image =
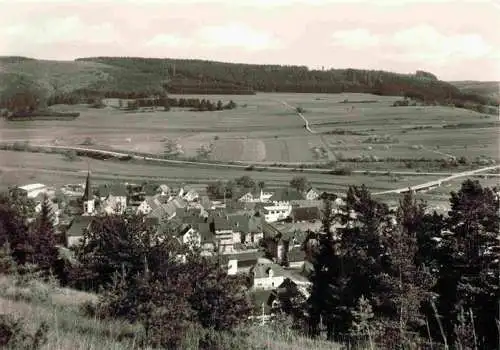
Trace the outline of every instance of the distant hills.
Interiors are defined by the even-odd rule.
[[[19,101],[13,104],[33,104],[33,100],[45,100],[56,95],[71,96],[73,101],[81,97],[125,97],[132,98],[164,93],[179,94],[253,94],[257,92],[335,93],[348,92],[371,93],[381,95],[395,95],[404,96],[432,104],[448,104],[482,111],[483,106],[498,106],[500,99],[498,91],[493,82],[445,82],[428,72],[418,71],[414,74],[401,74],[383,71],[351,69],[311,70],[304,66],[290,66],[229,63],[203,60],[126,57],[100,57],[80,58],[73,61],[52,61],[10,56],[0,58],[0,102],[4,107],[9,104],[14,96]],[[34,97],[21,97],[28,89]]]

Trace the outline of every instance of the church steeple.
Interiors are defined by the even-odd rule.
[[[83,198],[82,197],[83,201],[87,201],[92,199],[93,198],[92,193],[90,181],[90,170],[88,170],[85,186]]]
[[[88,169],[83,198],[82,197],[83,203],[83,211],[84,215],[92,215],[94,212],[95,208],[95,204],[94,197],[92,191],[90,179],[90,169]]]

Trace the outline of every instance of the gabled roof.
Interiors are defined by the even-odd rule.
[[[276,191],[270,199],[270,201],[286,201],[301,200],[305,199],[305,195],[293,189],[285,188],[287,189],[280,189]]]
[[[254,275],[254,278],[264,278],[268,277],[269,271],[273,269],[274,275],[274,277],[285,276],[285,272],[283,268],[279,265],[274,263],[261,263],[259,262],[251,268]]]
[[[321,209],[315,206],[314,206],[312,207],[301,207],[293,208],[292,211],[291,215],[295,221],[304,221],[317,220],[321,219],[322,215]]]
[[[147,216],[149,218],[157,218],[161,220],[162,219],[166,217],[171,217],[176,214],[177,207],[171,202],[167,202],[169,203],[162,204],[154,210],[150,212]]]
[[[198,224],[197,225],[197,229],[200,235],[202,244],[203,243],[212,243],[214,239],[214,236],[210,229],[210,224],[208,223],[200,223]]]
[[[99,192],[99,196],[102,198],[107,197],[111,195],[119,197],[125,197],[128,195],[128,191],[125,185],[123,184],[118,184],[114,183],[116,184],[110,184],[100,185],[98,188]]]
[[[157,196],[147,196],[144,201],[145,201],[152,210],[154,210],[161,206],[163,204]]]
[[[238,232],[247,233],[258,233],[262,232],[263,218],[259,217],[252,216],[239,214],[240,215],[235,215],[229,216],[229,220],[234,230]]]
[[[263,253],[260,251],[252,251],[250,252],[246,252],[231,254],[224,255],[224,256],[228,261],[231,260],[237,260],[238,262],[238,267],[248,267],[253,266],[257,263],[259,258],[263,256]]]
[[[288,253],[287,258],[288,256],[288,261],[292,263],[293,262],[302,262],[306,260],[306,255],[304,250],[300,247],[293,247]]]
[[[88,228],[90,225],[93,219],[93,217],[89,216],[75,216],[71,223],[69,228],[66,233],[68,237],[78,237],[83,236],[83,234],[84,230]]]

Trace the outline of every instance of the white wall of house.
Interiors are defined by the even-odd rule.
[[[295,262],[289,262],[289,267],[291,268],[298,269],[302,269],[304,265],[305,262],[303,261],[297,261]]]
[[[127,198],[123,196],[114,196],[110,195],[103,203],[103,211],[109,215],[114,214],[123,214],[127,207]]]
[[[275,222],[286,218],[291,214],[292,210],[292,206],[287,202],[276,202],[272,204],[274,205],[264,207],[264,218],[266,222]]]
[[[189,191],[183,195],[183,199],[184,199],[189,202],[191,202],[199,198],[199,194],[195,191],[191,190]]]
[[[92,199],[83,202],[83,210],[84,214],[89,215],[93,214],[95,210],[95,203],[94,199]]]
[[[78,245],[82,243],[83,236],[71,236],[67,237],[67,243],[68,247],[70,247]]]
[[[234,259],[233,260],[229,260],[228,265],[228,275],[236,275],[238,271],[238,260]]]
[[[142,214],[146,215],[150,213],[152,210],[151,206],[148,204],[146,200],[144,200],[138,207],[136,213],[138,214]]]
[[[315,189],[310,189],[306,194],[306,200],[315,200],[321,195],[314,190]]]
[[[271,269],[269,276],[261,278],[254,278],[254,283],[253,285],[254,289],[258,289],[269,290],[277,288],[278,286],[282,284],[284,280],[284,276],[275,276],[272,274],[272,270]]]
[[[201,245],[201,237],[198,231],[197,231],[192,228],[191,228],[182,236],[182,240],[183,244],[192,245],[196,247],[200,247]]]

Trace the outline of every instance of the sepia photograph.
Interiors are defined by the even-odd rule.
[[[198,350],[500,350],[500,0],[0,0],[0,348],[18,350],[163,349]]]

